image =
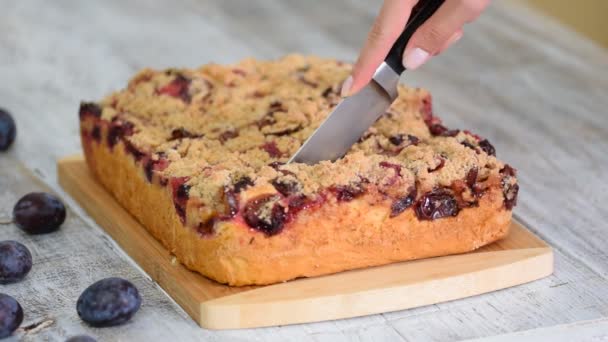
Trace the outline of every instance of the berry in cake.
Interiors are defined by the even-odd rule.
[[[496,154],[495,149],[491,143],[486,139],[479,141],[479,146],[483,151],[489,155],[495,156]]]
[[[505,207],[510,210],[516,205],[519,186],[516,182],[515,175],[516,177],[516,170],[507,164],[500,170],[500,174],[502,175],[501,184],[503,190],[504,200]]]
[[[416,189],[413,187],[409,193],[401,197],[394,200],[391,205],[391,210],[390,217],[395,217],[402,213],[402,212],[410,207],[415,203],[416,195]]]
[[[244,218],[248,225],[253,228],[261,231],[269,235],[273,235],[279,232],[283,228],[286,218],[286,209],[278,202],[280,198],[274,195],[264,195],[253,199],[248,202],[244,210]]]
[[[460,209],[454,195],[446,189],[437,189],[424,195],[416,204],[415,211],[418,218],[422,220],[432,220],[450,216],[456,216]]]

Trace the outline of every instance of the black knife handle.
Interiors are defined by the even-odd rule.
[[[402,33],[392,47],[385,59],[385,61],[397,74],[401,74],[405,69],[402,62],[404,50],[408,42],[416,30],[428,19],[434,14],[439,7],[443,4],[444,0],[419,0],[412,10],[410,17]]]

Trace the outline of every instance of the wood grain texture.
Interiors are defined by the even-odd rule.
[[[535,13],[505,1],[495,1],[477,21],[465,27],[465,38],[420,70],[403,76],[406,83],[430,89],[434,96],[435,110],[451,127],[467,127],[489,138],[498,150],[499,157],[517,167],[522,190],[515,214],[555,249],[555,272],[551,277],[522,286],[468,299],[380,315],[330,322],[251,330],[211,332],[199,328],[174,304],[170,304],[157,286],[145,287],[145,300],[163,304],[146,306],[131,325],[114,329],[86,330],[103,341],[125,336],[138,341],[154,335],[160,340],[257,340],[374,341],[462,340],[564,325],[570,327],[583,320],[602,329],[601,319],[608,316],[608,253],[605,247],[608,187],[603,177],[608,166],[608,53],[580,36]],[[97,99],[115,89],[121,88],[135,71],[143,67],[196,66],[212,61],[226,63],[248,56],[271,58],[290,52],[304,52],[353,60],[379,7],[380,0],[330,0],[322,2],[285,1],[219,1],[179,0],[168,2],[129,1],[24,0],[3,2],[0,20],[0,105],[12,111],[19,127],[17,141],[11,152],[0,156],[0,211],[11,209],[16,199],[27,189],[37,188],[20,165],[24,165],[57,192],[55,164],[58,157],[80,152],[76,112],[80,99]],[[62,341],[66,335],[85,331],[69,305],[85,284],[106,275],[144,276],[79,207],[75,206],[67,231],[77,231],[86,248],[75,250],[69,236],[34,240],[40,262],[38,271],[49,275],[17,285],[3,287],[3,291],[28,301],[27,323],[48,315],[57,318],[57,323],[40,331],[43,340]],[[1,238],[25,238],[13,227],[0,230]],[[76,284],[62,278],[64,262]],[[64,261],[70,254],[79,258],[79,262]]]
[[[516,222],[512,222],[508,237],[471,253],[406,262],[346,272],[320,277],[298,280],[262,287],[232,287],[219,284],[185,268],[133,217],[95,180],[82,156],[66,157],[58,162],[58,182],[124,250],[202,327],[213,329],[231,329],[281,325],[339,319],[400,310],[463,298],[529,282],[550,275],[553,271],[553,254],[550,247]]]
[[[513,333],[482,339],[477,339],[474,341],[497,342],[506,342],[510,341],[527,342],[545,342],[543,341],[558,342],[585,341],[604,341],[608,340],[608,319],[605,318],[596,320],[582,321],[570,324],[559,325],[551,327],[535,329],[521,332]]]

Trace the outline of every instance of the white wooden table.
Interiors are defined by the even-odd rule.
[[[0,11],[0,105],[14,113],[18,126],[18,138],[11,151],[0,156],[0,216],[9,216],[14,203],[23,193],[48,186],[61,194],[72,207],[67,221],[58,233],[42,236],[26,236],[13,226],[0,226],[0,239],[16,239],[25,243],[34,255],[34,268],[23,283],[0,286],[0,290],[19,299],[26,313],[24,325],[43,324],[20,332],[12,339],[61,341],[72,334],[87,333],[103,341],[201,340],[318,341],[408,341],[486,338],[490,341],[519,340],[608,340],[608,205],[608,52],[562,27],[516,4],[496,1],[478,21],[466,27],[465,37],[458,45],[417,72],[406,75],[405,82],[432,90],[437,113],[452,127],[468,127],[491,139],[500,157],[518,168],[522,190],[515,214],[555,248],[555,274],[541,281],[468,299],[399,312],[331,322],[239,331],[207,331],[199,327],[111,241],[56,185],[55,159],[80,151],[77,123],[77,107],[81,99],[94,100],[125,85],[128,78],[142,67],[196,66],[210,62],[230,63],[247,56],[273,58],[293,51],[353,60],[381,1],[355,0],[310,1],[207,1],[199,0],[151,1],[5,0]],[[111,275],[131,279],[141,290],[145,303],[132,322],[116,328],[93,329],[79,321],[74,305],[80,292],[93,281]]]

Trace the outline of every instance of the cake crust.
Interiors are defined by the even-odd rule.
[[[85,139],[83,143],[87,162],[94,175],[129,212],[133,215],[187,267],[219,282],[235,286],[271,284],[301,277],[309,277],[401,261],[468,252],[507,236],[512,212],[503,209],[503,193],[496,187],[480,200],[479,207],[462,211],[458,216],[431,221],[420,221],[412,210],[389,220],[390,204],[380,200],[375,206],[370,198],[359,198],[347,203],[326,205],[306,216],[300,216],[279,235],[269,237],[248,227],[239,219],[221,222],[214,237],[209,239],[183,225],[173,206],[172,195],[166,188],[147,182],[141,168],[136,165],[132,157],[119,148],[112,152],[104,146]]]
[[[288,153],[275,153],[274,149],[294,151],[321,120],[321,116],[304,129],[292,123],[291,107],[275,116],[271,125],[258,125],[250,131],[246,123],[240,123],[240,134],[230,125],[214,136],[208,130],[159,125],[154,119],[160,114],[141,115],[132,113],[142,106],[137,95],[155,74],[146,70],[130,82],[129,88],[104,100],[99,106],[83,104],[80,114],[82,144],[88,165],[94,175],[133,216],[187,267],[219,282],[231,285],[261,285],[414,259],[468,252],[504,237],[507,233],[518,189],[514,169],[495,159],[492,145],[472,133],[449,130],[431,113],[428,93],[401,88],[401,97],[390,115],[376,124],[343,160],[311,167],[300,165],[281,165]],[[154,96],[165,97],[178,112],[189,112],[198,101],[208,101],[201,92],[184,91],[180,82],[191,84],[197,79],[180,80],[180,74],[158,87]],[[243,146],[270,126],[275,130],[253,146]],[[316,88],[334,89],[346,73],[338,66],[340,77]],[[219,74],[226,87],[231,84],[221,72],[213,70],[204,76]],[[390,126],[405,120],[410,124],[408,130]],[[269,137],[282,137],[278,143],[269,145]],[[218,88],[217,79],[211,79],[209,88]],[[159,132],[153,138],[140,133]],[[224,159],[208,151],[225,153]],[[324,82],[313,77],[308,83]],[[270,109],[276,100],[266,100]],[[314,66],[318,59],[306,62]],[[218,122],[205,121],[209,126]]]

